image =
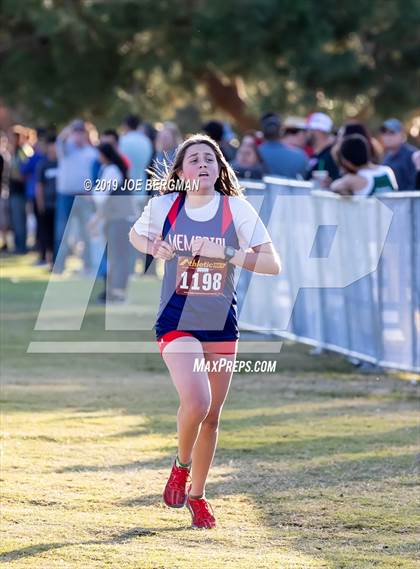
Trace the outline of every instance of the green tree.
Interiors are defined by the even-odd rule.
[[[1,7],[0,58],[2,73],[0,96],[8,105],[18,107],[28,119],[63,121],[76,115],[102,120],[119,116],[129,108],[155,120],[173,115],[176,107],[194,104],[204,113],[219,112],[229,115],[240,128],[253,126],[260,112],[266,108],[302,113],[322,107],[339,120],[349,113],[368,116],[407,115],[418,109],[420,45],[418,39],[420,24],[420,6],[417,0],[355,0],[351,2],[340,0],[177,0],[127,0],[113,1],[91,0],[3,0]]]

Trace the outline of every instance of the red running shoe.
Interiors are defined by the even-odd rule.
[[[163,494],[164,503],[168,506],[174,508],[181,508],[185,505],[187,497],[186,490],[186,485],[189,478],[190,469],[187,468],[177,467],[175,461],[174,463],[170,475]]]
[[[216,527],[216,521],[213,510],[211,506],[206,500],[205,498],[193,499],[188,495],[186,503],[187,507],[191,513],[192,519],[192,528],[196,529],[200,528],[204,528],[211,529]]]

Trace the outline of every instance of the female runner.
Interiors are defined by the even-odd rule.
[[[194,135],[180,145],[160,195],[151,200],[130,232],[130,241],[137,250],[166,261],[156,326],[157,342],[181,401],[177,415],[178,451],[162,497],[166,505],[175,508],[187,506],[192,514],[192,528],[212,528],[216,526],[214,514],[205,497],[205,485],[217,444],[219,419],[229,388],[237,350],[238,332],[234,275],[235,265],[261,274],[274,275],[280,273],[280,262],[267,231],[254,209],[243,197],[236,177],[217,144],[206,135]],[[170,191],[171,184],[182,182],[188,191]],[[207,365],[199,368],[196,363],[204,359]],[[191,484],[186,488],[191,471]]]

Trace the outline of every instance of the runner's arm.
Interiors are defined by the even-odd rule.
[[[143,253],[151,255],[156,258],[160,258],[164,260],[170,260],[174,254],[172,247],[166,242],[161,240],[161,236],[158,236],[153,240],[144,235],[139,235],[133,227],[130,231],[129,236],[129,241],[134,247],[134,248]]]
[[[231,209],[238,238],[239,245],[239,249],[230,261],[232,264],[260,274],[275,275],[281,273],[281,263],[268,231],[253,206],[246,200],[238,198],[232,198],[231,203]]]
[[[235,265],[260,274],[275,275],[280,273],[281,269],[281,265],[280,260],[271,242],[266,243],[254,246],[246,250],[238,250],[229,262]],[[206,257],[223,259],[225,258],[224,247],[211,241],[207,238],[196,238],[192,244],[192,256],[199,255]]]
[[[276,275],[281,272],[281,264],[280,259],[271,242],[252,247],[252,248],[246,251],[239,249],[229,262],[235,265],[260,274],[267,274]]]
[[[153,246],[154,241],[150,239],[144,235],[140,235],[136,232],[134,228],[132,228],[129,233],[129,240],[133,247],[142,253],[147,254],[152,254]]]

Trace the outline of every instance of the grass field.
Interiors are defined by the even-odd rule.
[[[2,308],[2,428],[3,440],[2,477],[1,562],[11,568],[219,569],[418,568],[417,506],[419,495],[415,477],[419,437],[418,424],[418,389],[416,383],[398,375],[362,376],[336,355],[309,357],[307,346],[284,345],[275,374],[236,374],[223,414],[218,449],[206,493],[216,512],[219,527],[212,531],[191,530],[188,510],[173,511],[162,505],[161,494],[176,448],[176,394],[158,354],[27,354],[30,340],[95,338],[134,339],[136,332],[104,332],[103,308],[91,305],[80,332],[37,332],[33,330],[49,274],[31,266],[32,257],[17,261],[3,259],[1,292]],[[150,278],[145,284],[144,305],[153,315],[157,282]]]

